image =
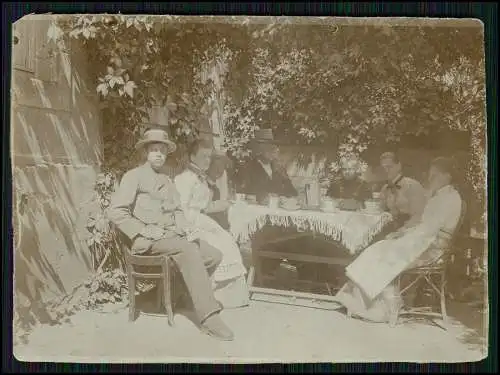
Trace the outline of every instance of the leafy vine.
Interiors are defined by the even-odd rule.
[[[472,47],[481,45],[481,33],[470,33],[452,28],[416,27],[396,27],[389,25],[332,28],[322,24],[312,25],[293,24],[275,19],[269,24],[252,23],[246,18],[240,23],[200,23],[180,22],[181,17],[165,17],[110,15],[62,16],[51,29],[49,35],[60,44],[69,38],[84,44],[95,67],[96,91],[100,97],[103,110],[106,166],[118,175],[130,166],[132,158],[123,156],[123,149],[130,149],[151,116],[152,108],[157,105],[168,108],[168,126],[172,136],[182,145],[198,137],[201,124],[207,120],[207,99],[211,96],[213,81],[201,78],[202,65],[226,50],[228,70],[224,80],[225,102],[222,114],[226,148],[238,159],[249,157],[248,145],[256,128],[271,126],[284,141],[295,144],[315,144],[332,145],[340,158],[351,153],[363,156],[372,146],[390,143],[402,143],[407,135],[423,135],[431,138],[437,129],[468,130],[471,134],[471,157],[467,175],[479,201],[484,202],[485,171],[484,164],[485,141],[484,88],[484,61],[479,50]],[[470,46],[459,51],[445,47],[457,41]]]

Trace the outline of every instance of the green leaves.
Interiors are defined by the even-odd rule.
[[[60,40],[63,37],[64,33],[62,29],[58,26],[56,22],[51,22],[48,29],[47,33],[47,37],[49,41],[56,42]]]
[[[117,85],[124,85],[125,83],[125,82],[122,76],[113,75],[109,75],[105,77],[110,88],[114,88],[116,84]]]
[[[123,92],[127,94],[130,98],[133,98],[134,94],[134,89],[138,87],[137,86],[134,81],[127,81],[124,86],[123,88]]]
[[[134,90],[138,87],[135,82],[129,79],[129,74],[123,69],[119,68],[115,70],[113,67],[109,66],[107,68],[108,74],[103,77],[104,78],[99,78],[99,83],[96,88],[97,93],[101,94],[103,98],[106,98],[110,92],[118,93],[120,97],[127,95],[131,100],[134,96]]]
[[[105,97],[107,96],[109,91],[108,89],[109,85],[105,82],[101,82],[96,88],[97,93],[103,95],[101,96]]]
[[[116,240],[116,235],[107,215],[107,211],[111,200],[111,196],[115,189],[116,181],[114,174],[107,172],[98,174],[94,187],[94,199],[87,206],[87,221],[86,228],[88,232],[87,244],[88,244],[95,269],[98,269],[101,263],[107,263],[107,259],[111,260],[111,264],[119,265],[122,258],[121,249]],[[111,255],[105,255],[108,251]]]
[[[276,134],[283,134],[290,143],[344,144],[346,149],[362,154],[370,144],[398,140],[406,134],[428,133],[440,125],[456,129],[475,129],[478,122],[484,122],[484,61],[477,59],[481,54],[475,42],[482,37],[446,28],[369,26],[361,27],[343,27],[334,31],[324,25],[307,25],[279,23],[262,25],[250,22],[246,25],[236,24],[189,24],[174,16],[158,22],[147,16],[104,15],[72,17],[66,24],[57,24],[60,29],[84,41],[95,62],[96,90],[104,104],[106,163],[118,170],[136,161],[129,156],[125,147],[114,147],[111,142],[133,145],[134,137],[148,115],[140,112],[158,101],[168,109],[171,132],[178,142],[189,142],[200,123],[213,114],[214,107],[209,103],[214,87],[220,86],[225,104],[220,122],[225,124],[227,133],[225,143],[232,152],[243,157],[248,156],[247,146],[255,128],[273,125]],[[462,41],[471,47],[458,50],[446,47]],[[222,63],[215,71],[201,69],[215,61]],[[48,38],[58,38],[60,31],[51,27]],[[473,137],[483,137],[478,131]],[[112,156],[121,152],[123,157]]]

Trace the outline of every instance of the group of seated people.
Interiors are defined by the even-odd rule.
[[[214,150],[212,143],[201,140],[189,145],[189,165],[172,180],[164,170],[166,159],[177,147],[164,130],[152,128],[146,131],[135,147],[145,153],[145,163],[125,173],[112,199],[109,214],[110,219],[130,241],[130,249],[134,254],[153,255],[165,254],[172,259],[183,279],[189,301],[197,315],[202,331],[221,340],[233,340],[234,333],[221,319],[220,312],[225,308],[243,307],[249,305],[249,291],[246,282],[246,269],[237,243],[217,217],[228,210],[231,202],[214,196],[215,184],[207,172],[210,168]],[[401,174],[401,164],[394,153],[384,153],[379,160],[388,180],[380,192],[383,208],[391,212],[393,216],[392,227],[356,258],[345,270],[349,281],[338,294],[339,301],[356,315],[381,321],[387,318],[388,303],[394,300],[385,296],[395,294],[391,283],[397,275],[410,266],[436,257],[455,229],[460,216],[461,198],[452,185],[452,163],[446,158],[436,159],[431,165],[429,177],[430,197],[419,182]],[[262,130],[252,144],[252,159],[232,176],[240,193],[254,194],[259,202],[263,202],[269,194],[292,197],[298,195],[286,172],[276,161],[278,148],[272,144],[272,131]],[[371,192],[355,171],[344,168],[343,182],[332,184],[329,189],[329,195],[359,202],[369,198]],[[256,244],[265,242],[267,238],[281,235],[276,228],[264,228],[252,239]],[[389,263],[387,267],[379,267],[380,262]]]

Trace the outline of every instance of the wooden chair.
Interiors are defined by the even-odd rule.
[[[467,209],[465,201],[462,200],[461,211],[459,221],[452,236],[448,247],[443,250],[443,254],[431,263],[406,270],[395,280],[397,289],[401,288],[401,279],[406,278],[412,280],[400,292],[401,297],[404,297],[411,288],[417,285],[424,280],[426,286],[430,287],[431,291],[440,298],[440,313],[432,312],[432,306],[416,307],[407,307],[403,310],[399,308],[394,309],[391,316],[390,323],[393,326],[397,324],[400,316],[405,315],[422,316],[431,318],[438,317],[442,319],[445,326],[448,325],[448,317],[446,307],[446,288],[447,280],[446,275],[449,265],[453,262],[454,254],[458,247],[456,243],[458,233],[459,233],[463,224]],[[437,283],[433,280],[437,278]]]
[[[157,293],[156,308],[159,313],[164,305],[166,310],[168,322],[171,327],[174,323],[173,316],[172,295],[173,263],[170,257],[163,255],[154,256],[136,255],[132,254],[126,241],[123,240],[123,235],[121,243],[125,259],[127,277],[129,294],[129,321],[135,321],[138,315],[138,311],[136,307],[136,289],[138,280],[142,280],[146,281],[151,280],[155,282],[157,286]]]

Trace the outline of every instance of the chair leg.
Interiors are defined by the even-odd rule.
[[[161,281],[157,282],[157,290],[156,307],[156,311],[159,313],[161,313],[162,307],[164,302],[163,283]]]
[[[390,327],[394,327],[398,324],[399,320],[399,315],[401,308],[399,301],[392,300],[390,303],[391,305],[390,307],[389,324]]]
[[[135,296],[136,286],[136,282],[135,278],[131,275],[130,271],[128,277],[129,299],[129,321],[135,321],[137,316],[136,311],[136,301]]]
[[[446,292],[445,288],[446,284],[446,277],[444,272],[441,273],[440,297],[441,311],[443,323],[447,326],[449,321],[447,314],[446,305],[446,296],[445,292]]]
[[[399,313],[401,308],[399,299],[397,297],[398,292],[399,294],[401,282],[400,277],[398,277],[395,282],[395,287],[394,294],[391,299],[390,303],[390,307],[389,326],[394,328],[397,324],[399,319]]]
[[[390,317],[389,321],[389,325],[392,329],[393,328],[397,325],[399,318],[399,312],[397,311],[392,311]]]
[[[168,322],[169,325],[172,326],[174,325],[173,316],[172,299],[171,294],[171,274],[170,259],[166,258],[162,266],[163,270],[163,282],[164,302],[167,314]]]

